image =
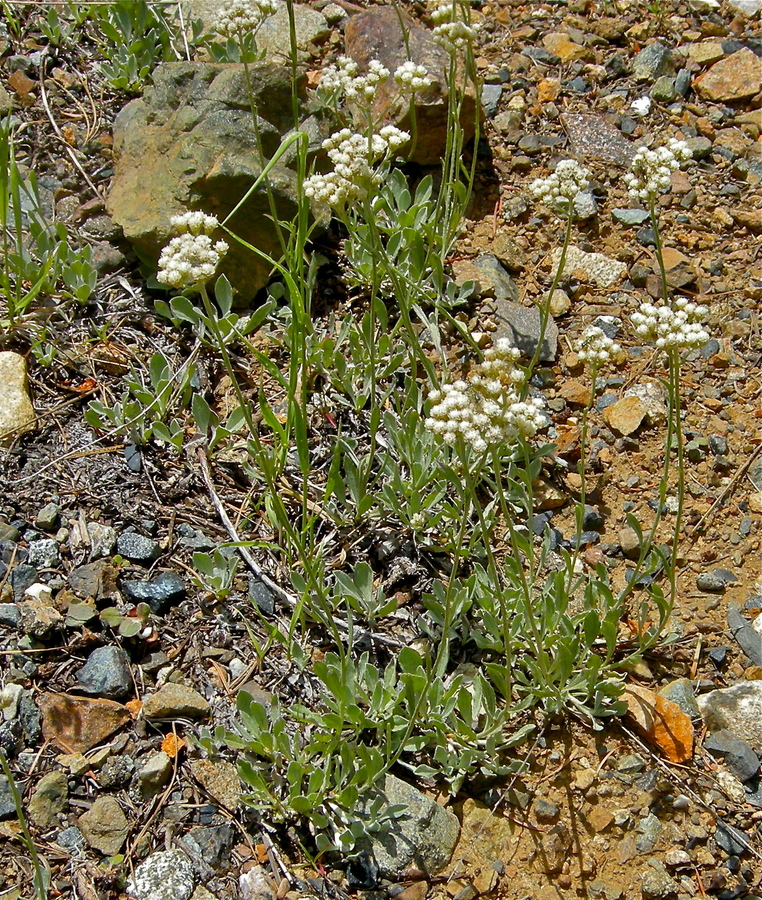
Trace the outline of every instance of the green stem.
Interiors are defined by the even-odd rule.
[[[526,374],[522,392],[522,400],[528,395],[532,375],[539,361],[550,315],[550,308],[553,294],[557,288],[563,275],[572,233],[574,217],[573,205],[570,201],[567,215],[566,224],[560,258],[550,288],[544,301],[539,304],[540,323],[539,336],[533,355],[526,369]]]

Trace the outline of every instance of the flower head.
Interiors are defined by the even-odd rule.
[[[519,390],[525,376],[514,364],[520,353],[505,339],[499,339],[494,346],[486,351],[484,360],[472,371],[467,381],[461,379],[430,392],[429,399],[433,404],[425,424],[428,430],[440,435],[447,444],[455,444],[459,438],[470,444],[479,453],[486,451],[488,447],[506,443],[513,443],[519,439],[533,436],[545,422],[541,411],[545,403],[540,399],[521,400]]]
[[[304,193],[311,199],[339,208],[354,200],[362,200],[374,188],[378,186],[380,178],[373,168],[375,163],[394,152],[410,140],[410,134],[388,124],[369,137],[345,128],[335,133],[322,143],[334,165],[334,170],[324,175],[318,174],[311,176],[304,181]]]
[[[475,23],[470,23],[457,15],[460,5],[452,2],[445,2],[432,11],[432,18],[435,24],[433,31],[434,39],[449,52],[453,53],[473,43],[477,36],[479,26]]]
[[[267,17],[272,15],[278,10],[279,0],[226,0],[220,11],[217,30],[220,34],[233,38],[239,37],[256,30]]]
[[[707,315],[707,307],[696,304],[684,298],[680,297],[675,299],[671,305],[663,302],[656,304],[644,303],[638,312],[633,313],[632,320],[636,333],[642,338],[653,341],[657,348],[666,350],[701,347],[710,339],[710,335],[701,324],[701,320]]]
[[[671,189],[671,172],[680,168],[680,162],[692,158],[692,152],[686,143],[671,137],[667,145],[653,150],[641,146],[634,155],[631,166],[632,171],[623,176],[631,197],[646,203],[652,202],[657,195]]]
[[[590,171],[579,164],[576,160],[567,159],[559,162],[554,173],[545,178],[534,180],[530,186],[530,190],[535,197],[558,213],[565,215],[576,196],[587,188],[591,177]]]
[[[360,76],[358,64],[349,57],[340,56],[335,65],[327,66],[321,75],[320,86],[326,92],[343,94],[347,100],[368,103],[372,102],[380,84],[387,80],[390,73],[379,60],[371,60],[368,64],[368,71]]]
[[[432,81],[425,66],[417,64],[410,60],[408,60],[397,68],[394,73],[394,78],[402,92],[415,92],[426,88],[430,86]]]
[[[177,233],[163,249],[159,261],[158,281],[168,286],[180,289],[197,287],[213,277],[221,259],[228,251],[228,245],[222,240],[213,243],[211,236],[219,224],[216,218],[197,211],[174,216],[169,220]]]
[[[590,326],[583,333],[578,351],[578,355],[581,361],[596,369],[608,362],[621,350],[620,346],[607,336],[599,326]]]

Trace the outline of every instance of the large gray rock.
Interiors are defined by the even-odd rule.
[[[34,429],[35,415],[28,393],[25,357],[10,351],[2,351],[0,355],[0,444],[7,443],[19,434]]]
[[[391,775],[386,775],[383,790],[372,792],[359,807],[358,813],[360,817],[368,814],[371,804],[380,794],[389,805],[402,805],[406,812],[388,825],[382,833],[372,835],[367,841],[364,849],[372,855],[382,877],[392,877],[413,867],[429,875],[437,874],[448,864],[456,845],[460,831],[459,821],[455,815],[405,782]]]
[[[262,173],[244,70],[242,65],[180,62],[161,64],[153,73],[153,84],[142,98],[132,101],[119,114],[114,122],[115,173],[107,208],[141,258],[155,266],[161,250],[172,235],[169,217],[192,208],[224,220]],[[268,159],[274,155],[292,125],[291,71],[266,62],[250,65],[253,96],[264,155]],[[281,254],[275,225],[271,221],[266,189],[261,185],[227,224],[237,236],[276,258]],[[230,250],[220,267],[242,299],[250,299],[269,279],[270,267],[254,253],[229,239]],[[268,176],[279,219],[292,220],[297,208],[295,171],[279,162]],[[314,118],[301,126],[312,136],[312,150],[323,137]],[[304,80],[297,85],[303,97]]]
[[[346,53],[365,71],[370,60],[377,59],[393,74],[397,67],[409,59],[426,67],[432,80],[432,86],[414,95],[417,130],[417,141],[409,156],[411,160],[424,165],[439,165],[446,147],[447,131],[447,105],[448,91],[445,77],[449,64],[449,55],[434,39],[431,30],[414,21],[405,14],[388,5],[375,7],[351,17],[345,28]],[[392,123],[407,131],[411,130],[409,95],[401,95],[392,77],[379,88],[373,108],[374,116]],[[477,106],[473,88],[469,86],[461,110],[461,122],[466,143],[474,136]]]

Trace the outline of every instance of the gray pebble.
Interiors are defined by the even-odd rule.
[[[117,554],[133,562],[149,565],[161,555],[160,545],[156,541],[133,532],[127,532],[118,536],[116,544]]]
[[[621,224],[632,226],[642,225],[651,218],[648,211],[640,209],[617,209],[612,209],[612,218]]]
[[[166,607],[180,602],[185,596],[185,585],[181,577],[171,572],[163,572],[155,578],[148,581],[123,581],[121,587],[124,593],[134,602],[146,602],[154,613],[161,613]]]
[[[726,587],[725,580],[719,576],[713,573],[700,573],[696,579],[696,586],[700,591],[714,593],[721,593],[725,591]]]
[[[133,684],[130,672],[129,658],[122,648],[114,646],[105,646],[93,650],[84,666],[77,671],[76,676],[79,688],[87,693],[110,699],[117,699],[126,696],[132,692]]]
[[[43,531],[52,531],[56,528],[60,515],[60,509],[57,504],[51,502],[47,504],[40,510],[35,519],[35,526]]]

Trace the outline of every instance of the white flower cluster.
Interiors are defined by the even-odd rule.
[[[410,60],[408,60],[397,68],[394,73],[394,78],[402,92],[414,92],[425,89],[432,84],[432,80],[425,66],[417,64]]]
[[[632,160],[631,171],[624,176],[624,181],[632,198],[649,203],[659,194],[670,190],[671,184],[670,173],[680,168],[680,163],[692,157],[692,151],[684,141],[671,138],[667,145],[654,150],[642,147],[637,150]]]
[[[220,10],[217,28],[218,33],[228,37],[234,38],[255,30],[259,27],[263,20],[277,11],[279,4],[279,0],[227,0]]]
[[[554,173],[545,178],[534,180],[530,186],[531,193],[539,200],[555,211],[565,215],[568,211],[569,205],[579,193],[587,188],[591,177],[590,171],[579,164],[576,160],[567,159],[559,162]]]
[[[436,8],[432,13],[432,18],[435,24],[433,31],[434,39],[447,50],[452,53],[474,42],[477,36],[478,26],[475,22],[470,24],[457,16],[456,8],[452,2],[446,2]]]
[[[343,93],[347,100],[370,103],[374,99],[379,86],[389,78],[389,71],[379,60],[371,60],[368,65],[368,72],[362,76],[358,74],[359,68],[357,63],[349,57],[339,56],[336,65],[327,66],[321,76],[320,85],[325,91]]]
[[[653,340],[658,349],[672,349],[701,347],[710,339],[710,335],[701,324],[701,320],[706,316],[708,311],[706,306],[698,305],[681,297],[675,299],[671,306],[662,302],[658,304],[644,303],[638,312],[632,313],[632,320],[636,332],[641,338]]]
[[[177,233],[163,249],[159,261],[158,282],[179,289],[193,287],[206,282],[214,275],[221,259],[228,251],[228,245],[223,241],[212,242],[211,235],[219,224],[216,218],[197,211],[171,217],[170,222]]]
[[[524,379],[524,373],[513,365],[520,353],[505,339],[499,339],[494,346],[485,352],[485,358],[470,375],[468,381],[459,380],[430,392],[428,399],[434,404],[425,423],[427,429],[441,436],[446,443],[453,444],[461,437],[478,452],[484,452],[489,446],[504,443],[512,443],[522,437],[532,437],[545,422],[541,411],[545,403],[540,399],[520,400],[519,388]]]
[[[379,177],[372,167],[380,159],[398,149],[410,140],[410,134],[392,125],[385,125],[369,138],[345,128],[325,140],[322,145],[334,165],[334,170],[324,175],[314,174],[304,181],[304,192],[307,197],[337,208],[352,200],[362,200],[367,194],[369,189],[379,183]]]
[[[620,346],[607,336],[599,326],[589,326],[582,335],[578,351],[578,355],[581,361],[596,369],[608,362],[621,350]]]

